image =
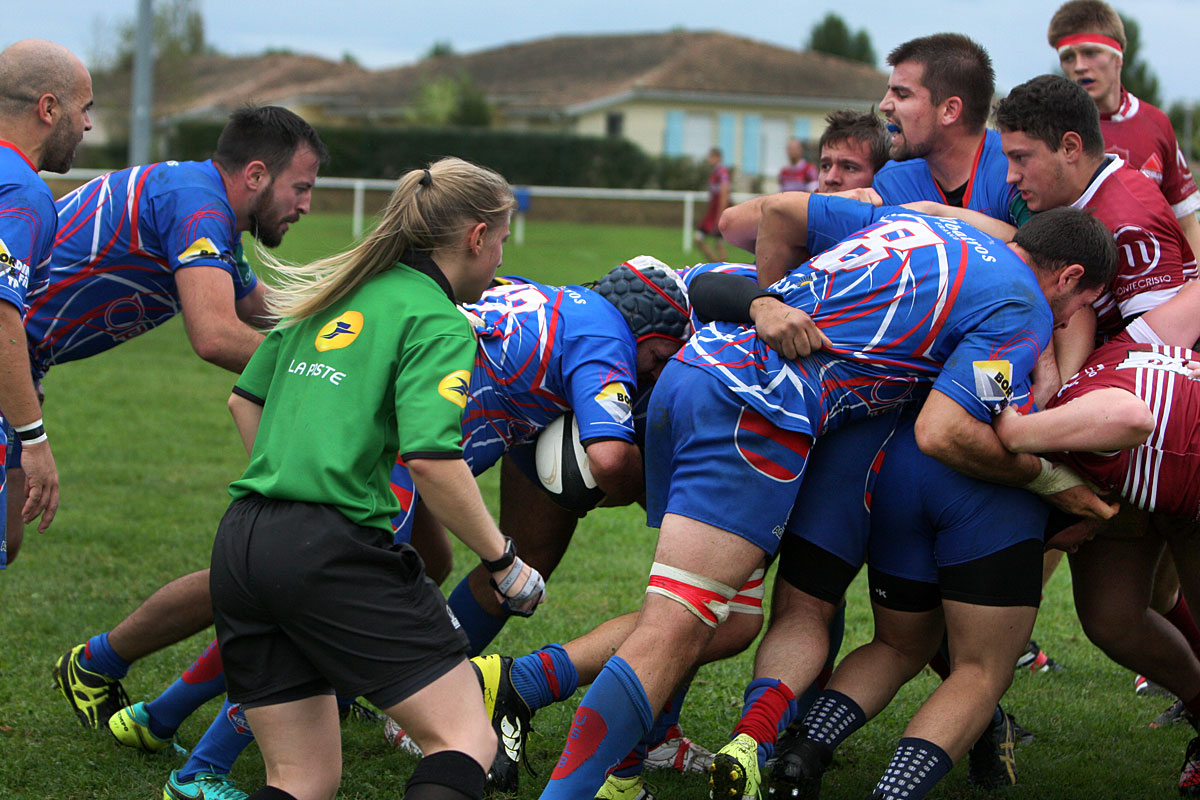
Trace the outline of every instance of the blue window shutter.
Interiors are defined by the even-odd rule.
[[[811,118],[807,117],[796,117],[794,121],[793,136],[798,139],[805,141],[809,140],[811,136]]]
[[[741,161],[740,166],[743,173],[751,175],[758,174],[760,165],[761,116],[754,114],[743,115],[743,132]]]
[[[666,125],[664,133],[664,144],[663,151],[665,155],[672,156],[682,155],[683,149],[684,112],[680,110],[673,110],[666,113]]]
[[[737,122],[736,115],[731,113],[721,113],[718,119],[718,145],[721,149],[724,157],[728,163],[732,163],[735,155]]]

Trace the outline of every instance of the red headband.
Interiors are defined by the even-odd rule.
[[[1096,33],[1079,33],[1062,37],[1056,44],[1057,51],[1061,53],[1066,48],[1078,45],[1091,45],[1110,50],[1119,55],[1123,54],[1123,49],[1119,42],[1111,37]]]

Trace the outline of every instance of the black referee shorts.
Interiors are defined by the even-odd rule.
[[[418,553],[408,544],[394,545],[384,530],[356,525],[332,506],[269,499],[253,495],[233,501],[222,520],[214,544],[210,579],[215,621],[230,699],[249,707],[282,703],[333,691],[344,697],[364,696],[378,708],[388,708],[435,681],[464,659],[468,643],[437,587],[426,576]]]

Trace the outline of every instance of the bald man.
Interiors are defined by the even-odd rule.
[[[0,523],[0,569],[17,556],[24,525],[40,517],[39,532],[48,529],[58,507],[58,475],[41,416],[39,394],[32,377],[22,318],[28,307],[26,298],[30,288],[45,280],[57,226],[57,215],[51,190],[37,174],[40,169],[64,174],[71,166],[84,132],[92,128],[89,113],[93,103],[91,77],[83,63],[65,47],[39,38],[20,41],[0,52],[0,275],[0,431],[0,447],[5,465],[23,463],[24,470],[0,468]],[[26,487],[8,497],[8,477],[15,487]]]

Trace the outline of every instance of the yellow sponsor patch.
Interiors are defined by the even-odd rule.
[[[973,371],[976,393],[980,400],[986,403],[992,403],[1007,404],[1012,395],[1012,366],[1008,360],[985,360],[973,362]]]
[[[632,399],[625,385],[619,382],[614,382],[605,385],[595,398],[596,402],[607,411],[614,421],[619,423],[629,420],[632,414]]]
[[[320,352],[343,348],[351,344],[357,337],[363,328],[364,320],[363,315],[356,311],[347,311],[329,322],[321,328],[315,340],[315,348]]]
[[[220,251],[209,238],[203,237],[196,240],[177,256],[177,261],[181,264],[186,264],[192,261],[202,258],[215,258],[220,255]]]
[[[27,289],[29,274],[29,268],[24,262],[12,255],[4,241],[0,239],[0,271],[8,285],[16,289]]]
[[[469,387],[470,372],[466,370],[458,370],[446,375],[438,384],[438,394],[461,408],[465,408],[467,402]]]

